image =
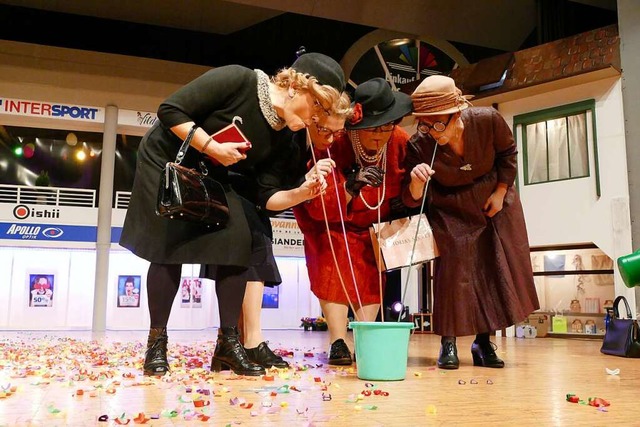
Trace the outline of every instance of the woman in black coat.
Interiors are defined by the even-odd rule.
[[[254,181],[256,170],[277,148],[277,134],[286,128],[296,131],[311,125],[313,116],[335,112],[342,114],[349,109],[349,97],[343,93],[344,75],[338,63],[323,54],[309,53],[303,55],[289,68],[284,69],[271,79],[263,72],[236,65],[225,66],[210,70],[179,89],[165,100],[158,109],[158,122],[152,126],[142,140],[139,148],[137,167],[129,208],[125,220],[120,244],[151,263],[147,274],[147,289],[151,323],[144,365],[145,375],[164,375],[169,369],[166,355],[167,343],[166,327],[181,276],[182,264],[206,264],[214,267],[206,276],[216,280],[216,292],[219,302],[220,328],[211,368],[218,371],[226,367],[241,375],[263,375],[264,367],[250,361],[238,338],[237,324],[247,280],[279,284],[281,279],[271,250],[269,217],[256,208]],[[159,182],[166,163],[174,161],[179,147],[194,124],[197,128],[182,165],[195,168],[200,161],[205,161],[210,175],[224,185],[230,209],[230,221],[220,230],[208,225],[167,219],[156,215],[155,210]],[[209,136],[238,118],[242,121],[238,126],[251,143],[227,143],[213,139]]]

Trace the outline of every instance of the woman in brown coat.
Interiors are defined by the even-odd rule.
[[[539,306],[533,278],[527,232],[521,203],[513,185],[517,172],[517,149],[508,125],[495,109],[483,107],[466,108],[470,105],[450,77],[430,76],[423,81],[412,94],[414,113],[419,119],[418,130],[408,145],[405,169],[411,172],[404,177],[403,202],[409,206],[420,206],[426,182],[432,178],[428,188],[428,216],[441,254],[435,265],[434,288],[434,332],[442,337],[438,365],[442,369],[457,369],[459,365],[456,346],[456,336],[477,335],[471,349],[474,365],[501,369],[505,364],[495,353],[496,347],[489,339],[491,331],[500,330],[521,321]],[[435,150],[435,158],[432,169],[430,164]]]

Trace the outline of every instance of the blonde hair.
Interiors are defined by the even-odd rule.
[[[330,114],[346,120],[352,114],[351,101],[349,95],[345,92],[340,92],[331,86],[319,84],[316,78],[310,75],[298,72],[292,68],[289,67],[279,70],[276,75],[272,77],[272,82],[280,88],[285,89],[292,85],[298,90],[303,90],[308,92],[317,99]]]

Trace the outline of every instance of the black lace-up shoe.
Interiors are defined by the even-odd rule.
[[[503,360],[498,357],[495,352],[497,346],[493,342],[483,343],[478,343],[474,341],[471,348],[474,366],[478,366],[494,368],[503,368],[505,364]]]
[[[438,359],[437,364],[440,369],[459,369],[459,359],[457,354],[456,341],[456,337],[442,337],[441,342],[441,347]]]
[[[275,354],[268,346],[266,342],[262,342],[256,348],[244,348],[250,361],[262,366],[267,369],[273,367],[284,369],[290,367],[288,362],[284,361],[282,357]]]
[[[331,344],[331,347],[328,361],[329,365],[337,365],[344,366],[352,364],[352,360],[351,353],[347,345],[343,339],[339,339]]]

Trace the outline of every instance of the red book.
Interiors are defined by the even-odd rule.
[[[236,120],[237,121],[242,124],[242,119],[236,115],[233,119],[232,123],[211,135],[214,140],[219,143],[230,143],[228,142],[236,143],[247,143],[250,145],[248,147],[239,149],[240,152],[244,153],[251,147],[251,143],[239,128],[236,124]],[[215,163],[219,163],[218,161],[211,157],[211,160]]]
[[[231,123],[231,124],[218,131],[211,135],[214,140],[220,143],[225,143],[229,142],[240,143],[245,142],[250,143],[250,142],[238,127],[235,123]],[[246,147],[245,151],[249,149]]]

